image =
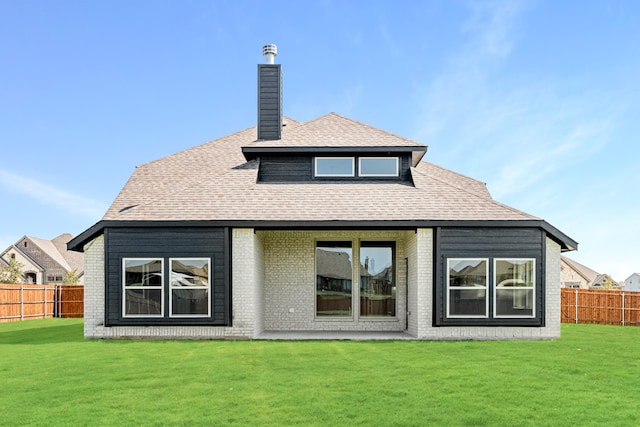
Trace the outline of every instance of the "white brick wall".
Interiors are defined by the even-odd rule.
[[[104,236],[101,235],[84,246],[84,269],[85,273],[84,298],[84,334],[85,338],[103,338],[104,332],[105,284],[104,243]]]
[[[404,241],[405,232],[399,231],[265,231],[257,233],[264,238],[265,274],[264,303],[264,328],[268,331],[401,331],[405,329],[405,313],[406,289]],[[352,319],[324,319],[315,317],[315,290],[316,286],[315,267],[315,244],[316,240],[337,240],[396,241],[396,288],[397,318],[359,318],[356,313]],[[352,265],[359,263],[358,253],[354,245]]]

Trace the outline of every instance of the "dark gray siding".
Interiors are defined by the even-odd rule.
[[[312,167],[312,157],[308,155],[296,155],[286,156],[280,155],[278,156],[269,156],[261,158],[258,178],[258,182],[307,182],[311,181],[313,172]]]
[[[303,182],[342,181],[354,182],[371,181],[394,181],[407,182],[411,181],[410,169],[411,165],[411,155],[406,153],[396,154],[390,153],[344,152],[333,154],[322,153],[318,156],[325,157],[337,156],[342,157],[356,157],[356,169],[357,167],[357,157],[395,156],[399,157],[399,177],[369,177],[363,178],[359,177],[337,178],[314,178],[314,154],[266,155],[263,155],[260,160],[260,168],[257,181],[266,183]]]
[[[174,228],[132,228],[110,228],[105,230],[106,286],[106,325],[230,325],[230,282],[229,233],[227,228],[194,227]],[[212,259],[213,274],[212,281],[212,316],[208,318],[169,318],[168,309],[168,300],[170,293],[164,290],[165,318],[122,318],[122,258],[154,258],[163,258],[165,262],[165,286],[169,283],[167,275],[169,257],[208,257]]]
[[[282,77],[280,64],[258,64],[258,140],[277,140],[281,139],[282,125]]]
[[[434,247],[436,248],[434,256],[435,274],[434,325],[439,326],[451,325],[532,326],[544,326],[545,288],[545,232],[538,228],[470,228],[436,228]],[[493,258],[535,258],[536,262],[536,317],[529,319],[459,319],[446,319],[446,259],[451,258],[477,258],[489,258],[489,276],[493,275]],[[489,296],[489,312],[493,312],[492,292]]]

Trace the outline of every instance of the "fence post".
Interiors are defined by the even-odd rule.
[[[579,323],[578,318],[578,290],[576,287],[575,292],[575,324],[577,324]]]
[[[20,319],[23,320],[24,320],[24,286],[22,283],[20,286]]]
[[[624,290],[621,295],[622,297],[622,326],[625,326],[625,295]]]
[[[54,305],[56,308],[56,312],[55,317],[60,318],[62,317],[60,313],[61,309],[60,296],[60,285],[55,285],[54,294]]]
[[[46,304],[47,296],[46,298],[46,293],[47,289],[46,285],[43,285],[43,319],[46,319],[46,308],[47,310]]]

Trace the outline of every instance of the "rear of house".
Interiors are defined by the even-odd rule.
[[[575,249],[578,244],[545,221],[494,201],[483,183],[424,161],[427,146],[334,113],[303,123],[282,115],[282,89],[281,66],[270,62],[258,66],[258,125],[138,167],[101,221],[70,242],[70,247],[85,253],[85,336],[89,338],[236,338],[293,337],[302,332],[321,339],[336,333],[386,333],[388,337],[422,339],[542,339],[560,336],[560,253]]]

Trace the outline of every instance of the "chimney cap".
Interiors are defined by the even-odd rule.
[[[274,60],[276,55],[277,55],[277,46],[274,44],[267,44],[262,47],[263,55],[264,57],[265,55],[266,63],[269,64],[274,64]]]

